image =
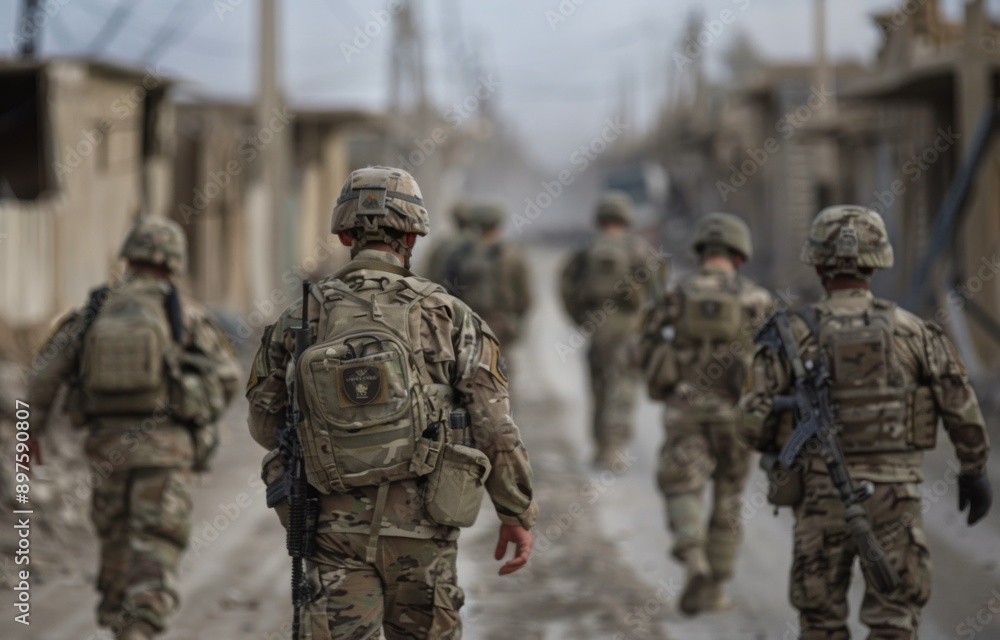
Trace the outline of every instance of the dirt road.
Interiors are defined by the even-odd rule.
[[[496,538],[496,520],[485,506],[476,526],[462,533],[459,576],[467,595],[465,637],[475,640],[672,638],[682,640],[795,639],[796,618],[786,599],[791,523],[787,513],[775,518],[764,504],[756,475],[746,495],[746,541],[731,592],[735,607],[730,612],[689,620],[676,614],[673,602],[682,582],[682,570],[666,556],[670,541],[654,481],[656,457],[662,438],[658,408],[643,400],[629,457],[611,471],[600,473],[590,470],[583,350],[567,354],[556,346],[571,344],[572,329],[559,311],[554,296],[555,259],[532,251],[539,291],[528,341],[515,355],[515,416],[531,453],[543,515],[536,532],[536,552],[528,569],[512,576],[498,577],[492,553]],[[226,420],[224,445],[214,472],[202,479],[197,490],[193,537],[179,574],[183,606],[165,640],[236,639],[275,640],[288,637],[288,568],[282,529],[263,503],[263,488],[255,477],[262,452],[246,435],[242,402]],[[920,637],[934,639],[1000,639],[1000,576],[996,562],[1000,545],[1000,509],[972,530],[957,518],[955,485],[946,481],[951,451],[947,441],[927,462],[926,522],[935,568],[934,592]],[[96,596],[91,587],[96,559],[93,537],[85,524],[68,536],[39,532],[39,571],[31,590],[31,627],[15,624],[9,603],[0,619],[0,639],[92,640],[109,638],[96,631],[93,614]],[[851,609],[856,611],[861,593],[855,590]],[[854,638],[864,638],[863,628],[854,626]],[[58,470],[48,468],[37,482]]]

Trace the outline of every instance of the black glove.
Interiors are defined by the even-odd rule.
[[[968,523],[970,527],[985,516],[988,512],[992,503],[992,489],[989,481],[985,474],[979,475],[971,475],[963,474],[958,477],[959,493],[959,511],[963,511],[969,505]]]

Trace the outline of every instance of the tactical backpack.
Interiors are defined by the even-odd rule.
[[[624,285],[632,267],[631,255],[628,244],[621,239],[607,237],[600,233],[584,251],[581,278],[581,295],[590,307],[603,305],[605,301],[612,301],[621,305],[633,299],[637,307],[642,298],[634,293],[626,299],[628,289]]]
[[[312,289],[321,306],[316,342],[303,353],[296,367],[304,421],[299,431],[309,483],[322,493],[343,492],[354,487],[374,486],[427,475],[434,469],[446,437],[449,414],[453,406],[453,387],[429,381],[421,337],[420,301],[443,289],[436,284],[414,277],[365,281],[367,286],[356,290],[340,279],[347,272],[343,270]],[[353,263],[350,270],[364,267]]]
[[[934,448],[936,443],[937,417],[930,387],[907,385],[898,357],[894,352],[895,304],[877,299],[870,310],[852,315],[806,310],[799,316],[806,320],[828,358],[832,382],[831,397],[837,407],[836,420],[844,453],[890,453]]]
[[[166,292],[163,284],[158,282],[137,281],[126,284],[121,290],[111,292],[89,327],[84,338],[79,377],[81,409],[84,416],[142,415],[165,409],[170,402],[170,361],[176,361],[177,350],[172,337],[172,330],[164,305]]]
[[[457,296],[465,302],[475,311],[480,314],[506,309],[503,287],[502,270],[504,266],[502,258],[503,245],[483,246],[475,242],[470,242],[457,250],[450,259],[448,283],[455,291]]]

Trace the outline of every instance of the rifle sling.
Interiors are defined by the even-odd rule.
[[[382,520],[388,496],[389,483],[383,483],[378,486],[376,499],[372,515],[372,519],[368,542],[366,548],[366,562],[370,564],[375,563],[377,557],[378,543]]]

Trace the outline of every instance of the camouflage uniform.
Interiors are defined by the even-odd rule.
[[[494,204],[476,204],[470,208],[470,220],[479,237],[467,239],[447,256],[443,283],[449,291],[469,305],[493,331],[502,346],[508,347],[516,343],[522,334],[525,315],[532,305],[533,296],[528,267],[523,255],[515,246],[498,238],[491,240],[491,236],[499,232],[507,216],[502,206]]]
[[[921,493],[923,449],[934,447],[938,420],[942,421],[961,463],[960,500],[967,498],[965,483],[989,485],[984,475],[989,446],[984,420],[963,364],[939,326],[873,296],[864,285],[872,269],[891,267],[892,254],[881,219],[873,212],[858,207],[840,206],[826,209],[818,215],[803,252],[804,262],[819,266],[824,277],[850,277],[847,287],[829,289],[824,299],[789,317],[793,336],[805,362],[826,354],[834,380],[831,395],[838,408],[835,420],[851,477],[855,483],[869,481],[875,493],[865,504],[871,526],[891,565],[901,577],[902,587],[885,594],[867,581],[859,618],[871,629],[869,639],[902,640],[916,638],[922,609],[930,596],[931,566],[922,522]],[[803,498],[795,507],[794,554],[789,599],[800,613],[801,637],[806,640],[840,640],[849,638],[847,594],[857,549],[845,524],[845,509],[819,456],[806,450],[800,458]],[[743,432],[753,447],[763,452],[778,452],[793,430],[792,415],[773,410],[773,397],[790,393],[791,365],[763,346],[756,354],[748,393],[740,400],[744,411]],[[889,337],[884,356],[871,348],[871,329],[880,326]],[[862,317],[867,344],[859,345],[836,339],[859,326]],[[905,398],[906,408],[894,408],[893,395]],[[977,495],[973,497],[973,512],[985,505]],[[985,512],[969,516],[973,523]]]
[[[72,392],[78,383],[85,328],[93,321],[93,308],[89,306],[70,313],[44,347],[29,390],[29,400],[36,417],[36,429],[45,427],[57,392],[64,383],[72,386],[66,403],[72,419],[88,429],[85,450],[91,463],[93,492],[91,516],[102,547],[97,587],[102,596],[97,613],[99,624],[122,634],[138,620],[158,631],[166,629],[168,617],[179,605],[176,576],[177,563],[189,537],[192,502],[189,488],[197,454],[208,456],[189,425],[174,418],[169,405],[149,415],[101,415],[99,407],[82,415]],[[229,340],[204,309],[193,300],[182,301],[182,349],[209,358],[223,387],[227,404],[237,389],[240,370]],[[178,273],[183,267],[183,242],[169,250],[169,258],[151,254],[135,244],[144,238],[162,232],[172,239],[184,238],[178,226],[166,221],[148,218],[139,221],[123,248],[123,257],[137,259]],[[110,283],[110,296],[156,295],[170,291],[165,280],[145,273],[129,271],[121,281]]]
[[[667,439],[661,450],[657,484],[665,497],[668,524],[674,538],[672,555],[688,566],[688,582],[680,603],[683,611],[690,614],[723,606],[721,583],[731,579],[741,538],[740,499],[748,478],[751,451],[737,436],[737,405],[753,352],[752,337],[773,310],[771,294],[736,272],[733,266],[705,264],[667,293],[665,304],[652,309],[645,321],[642,340],[650,395],[666,403],[665,426]],[[728,214],[710,214],[700,221],[694,248],[704,258],[714,251],[727,256],[733,251],[747,260],[751,255],[749,231],[741,220]],[[706,534],[704,491],[712,482],[712,502]],[[713,322],[728,315],[728,327],[711,336]],[[664,331],[674,333],[669,340],[664,339]]]
[[[617,452],[631,439],[632,425],[638,382],[637,372],[628,357],[628,345],[638,330],[640,312],[646,302],[661,291],[666,277],[666,264],[662,257],[641,238],[626,232],[616,236],[600,227],[611,222],[627,227],[633,223],[631,203],[625,193],[609,192],[598,204],[595,218],[600,231],[585,246],[573,253],[560,272],[560,294],[564,307],[574,322],[589,338],[587,358],[592,400],[591,427],[596,447],[595,461],[601,466],[612,462]]]
[[[305,563],[314,593],[302,616],[306,637],[354,640],[377,638],[381,628],[389,640],[407,638],[460,638],[461,628],[458,612],[465,598],[457,582],[455,562],[459,529],[434,523],[424,505],[425,478],[389,482],[380,524],[373,529],[372,522],[380,487],[367,486],[321,495],[315,554]],[[537,519],[537,506],[532,497],[531,469],[517,428],[511,418],[505,369],[497,340],[481,319],[459,300],[427,282],[434,291],[420,302],[420,340],[426,372],[435,384],[452,386],[457,402],[467,409],[476,446],[493,464],[485,486],[502,523],[530,528]],[[288,399],[285,371],[295,347],[291,329],[301,323],[301,301],[297,301],[266,329],[248,382],[249,428],[255,440],[270,451],[264,461],[264,481],[270,485],[282,472],[277,448]],[[354,262],[364,266],[342,276],[354,291],[384,288],[403,278],[400,261],[391,253],[364,248],[364,243],[355,242]],[[397,190],[419,193],[413,178],[399,170],[371,168],[355,172],[344,187],[349,191],[351,182],[389,173],[401,183]],[[310,304],[310,324],[314,332],[320,320],[320,309]],[[374,562],[367,553],[373,532],[377,536]],[[336,275],[319,282],[320,289]]]

